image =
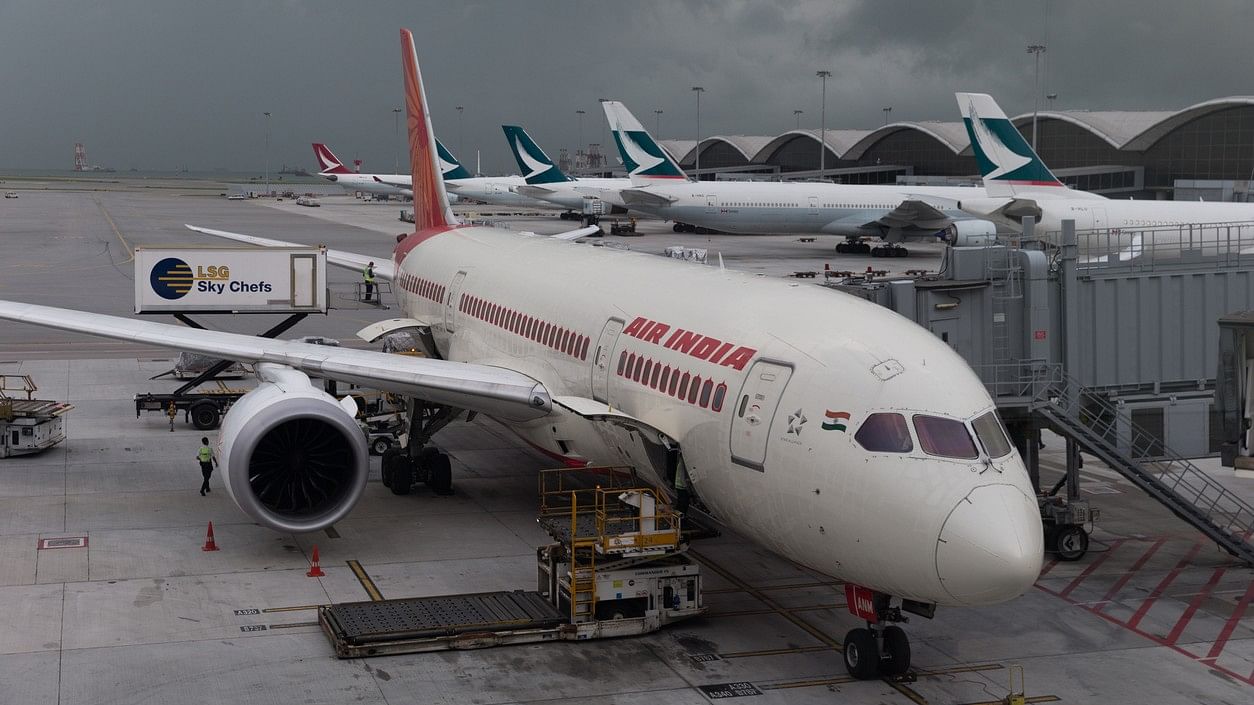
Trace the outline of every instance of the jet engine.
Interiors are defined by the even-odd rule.
[[[959,220],[951,223],[944,231],[944,240],[950,245],[956,247],[974,246],[991,244],[996,240],[997,232],[995,224],[986,220]]]
[[[369,469],[366,437],[354,418],[355,406],[350,398],[347,406],[313,385],[306,374],[282,365],[259,363],[256,372],[263,382],[233,405],[223,419],[218,441],[218,458],[227,492],[243,512],[264,526],[280,531],[309,532],[324,529],[344,517],[358,501],[365,487]]]

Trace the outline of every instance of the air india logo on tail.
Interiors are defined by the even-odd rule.
[[[978,115],[973,102],[969,105],[969,120],[978,150],[994,168],[983,176],[988,179],[1002,178],[1033,162],[1032,157],[1020,154],[1011,149],[1004,141],[991,130],[985,120]]]

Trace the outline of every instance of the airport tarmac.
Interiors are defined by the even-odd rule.
[[[172,433],[162,416],[133,417],[132,394],[172,384],[148,379],[169,367],[174,353],[13,324],[0,325],[0,374],[31,374],[43,397],[72,402],[67,442],[41,455],[0,460],[0,679],[0,704],[188,703],[273,701],[315,703],[702,703],[729,694],[751,703],[992,703],[1006,696],[1009,665],[1025,667],[1028,702],[1177,703],[1249,703],[1254,696],[1254,576],[1118,476],[1086,457],[1083,488],[1102,513],[1091,554],[1075,564],[1047,559],[1036,587],[1014,602],[990,608],[940,610],[935,620],[911,619],[915,682],[854,682],[845,675],[838,648],[846,631],[860,625],[845,609],[841,585],[773,556],[732,533],[694,543],[692,553],[706,568],[708,615],[645,637],[337,661],[314,621],[313,605],[370,599],[372,588],[386,598],[535,587],[535,547],[549,539],[536,525],[536,473],[550,464],[489,419],[453,424],[435,438],[453,460],[456,495],[440,498],[424,489],[400,498],[382,487],[375,470],[362,502],[331,534],[283,535],[255,526],[228,500],[216,475],[210,496],[201,498],[194,455],[201,433],[180,421]],[[0,267],[0,297],[128,316],[133,299],[129,252],[136,245],[205,243],[206,239],[181,228],[189,223],[387,256],[401,206],[326,199],[319,209],[269,202],[236,202],[172,189],[167,191],[31,192],[4,203],[0,226],[7,253]],[[939,255],[890,260],[834,255],[834,241],[677,235],[660,223],[646,223],[642,238],[605,238],[650,253],[678,243],[723,252],[725,264],[771,275],[821,269],[935,268]],[[337,272],[331,282],[346,308],[302,322],[291,335],[329,335],[346,341],[365,323],[393,315],[385,310],[350,307],[353,273]],[[576,225],[550,216],[491,216],[495,221],[538,232],[558,232]],[[1063,467],[1063,443],[1047,436],[1042,470],[1049,485]],[[1239,480],[1210,460],[1202,466],[1247,499],[1254,499],[1254,480]],[[258,320],[210,321],[216,327],[253,332],[269,325]],[[39,548],[40,539],[84,537],[83,548]],[[314,543],[319,547],[326,578],[305,577]],[[207,522],[214,521],[219,552],[201,552]]]

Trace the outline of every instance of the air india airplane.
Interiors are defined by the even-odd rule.
[[[254,363],[262,383],[228,411],[216,440],[227,488],[242,512],[281,532],[319,531],[344,517],[361,496],[369,471],[366,443],[349,407],[310,382],[309,375],[351,382],[406,396],[411,404],[409,444],[384,458],[384,479],[393,492],[407,492],[417,477],[442,492],[451,488],[449,460],[429,443],[438,428],[472,411],[496,418],[529,443],[569,464],[630,464],[661,487],[683,472],[695,500],[732,530],[789,559],[845,581],[851,611],[867,623],[846,635],[843,658],[850,673],[861,679],[906,672],[911,662],[903,612],[932,617],[937,606],[989,605],[1013,599],[1034,584],[1043,558],[1042,528],[1032,486],[980,380],[950,347],[906,319],[862,299],[816,287],[489,227],[458,225],[447,202],[411,32],[401,31],[416,230],[398,239],[392,260],[375,271],[395,284],[404,318],[372,326],[372,334],[415,327],[429,339],[429,359],[281,341],[0,300],[0,318]],[[331,263],[359,268],[367,257],[332,251]],[[233,239],[265,245],[291,244],[232,234]]]

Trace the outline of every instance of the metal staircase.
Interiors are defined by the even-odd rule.
[[[1221,485],[1190,462],[1167,447],[1157,438],[1130,422],[1121,431],[1117,407],[1061,372],[1061,367],[1037,368],[1031,380],[1024,380],[1019,389],[1020,394],[1030,394],[1030,407],[1080,444],[1085,451],[1094,455],[1235,557],[1254,566],[1254,546],[1248,542],[1254,532],[1254,506]]]

